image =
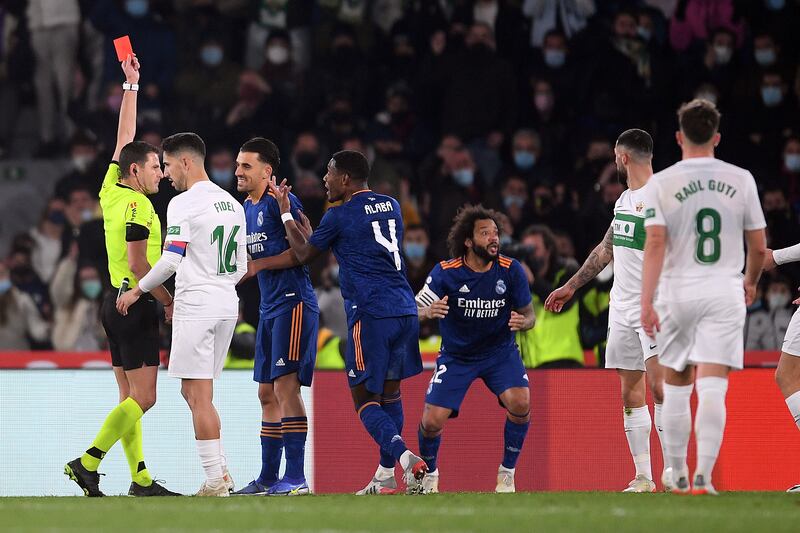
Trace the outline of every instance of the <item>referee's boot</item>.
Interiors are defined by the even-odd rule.
[[[87,470],[82,464],[79,457],[65,465],[64,470],[64,474],[68,476],[71,480],[76,482],[83,491],[86,496],[91,497],[101,497],[106,496],[99,490],[99,473]]]
[[[183,496],[180,494],[167,489],[157,481],[153,480],[149,486],[142,486],[135,482],[131,483],[128,493],[128,496],[139,497],[164,496]]]

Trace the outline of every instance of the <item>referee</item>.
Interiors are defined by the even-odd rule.
[[[65,465],[65,473],[82,488],[86,495],[92,497],[100,496],[98,467],[106,453],[117,441],[121,441],[131,472],[130,496],[165,496],[178,495],[153,481],[144,463],[142,440],[141,418],[156,402],[156,384],[159,359],[158,311],[153,297],[164,305],[167,321],[171,320],[173,300],[168,291],[161,286],[151,292],[152,297],[143,298],[131,307],[127,316],[118,315],[115,305],[118,294],[135,286],[161,255],[161,224],[147,195],[156,194],[162,175],[157,148],[140,141],[134,142],[139,71],[139,63],[134,54],[121,63],[126,77],[115,150],[99,194],[104,220],[105,241],[113,290],[105,296],[102,307],[102,321],[109,340],[114,374],[119,388],[120,402],[108,415],[93,442],[83,455]]]

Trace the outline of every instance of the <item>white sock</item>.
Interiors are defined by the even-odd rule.
[[[669,466],[667,463],[667,456],[665,443],[663,433],[663,425],[662,418],[663,404],[656,403],[654,406],[654,423],[661,448],[662,452],[662,457],[665,469]]]
[[[228,469],[227,468],[227,460],[225,450],[222,443],[221,437],[220,436],[219,444],[220,448],[220,452],[221,464],[223,472]]]
[[[623,408],[623,419],[626,436],[633,459],[637,476],[643,475],[652,481],[652,471],[650,457],[650,434],[652,423],[648,407],[645,406],[636,408]]]
[[[691,431],[691,418],[690,399],[694,385],[680,386],[671,385],[664,383],[664,400],[661,414],[664,440],[666,451],[666,462],[672,469],[675,482],[681,477],[688,477],[688,468],[686,463],[687,449]]]
[[[714,377],[699,378],[696,382],[698,400],[695,421],[695,432],[697,443],[697,467],[694,475],[703,475],[706,483],[710,482],[712,471],[717,459],[722,441],[726,418],[726,411],[725,398],[728,386],[728,378]]]
[[[787,406],[794,419],[799,429],[800,427],[800,391],[794,393],[785,399]]]
[[[217,483],[221,481],[223,477],[222,466],[222,462],[220,452],[220,439],[213,439],[209,440],[196,440],[197,449],[206,477],[209,482]]]
[[[374,476],[376,480],[377,479],[381,481],[394,477],[395,473],[394,468],[389,468],[379,464]]]
[[[515,473],[515,468],[509,468],[505,467],[501,464],[499,467],[498,472],[502,472],[510,474],[513,476]]]

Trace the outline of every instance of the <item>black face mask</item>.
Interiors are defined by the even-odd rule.
[[[302,169],[307,170],[313,170],[316,166],[318,158],[318,154],[313,152],[305,151],[301,151],[296,154],[295,158],[298,166]]]

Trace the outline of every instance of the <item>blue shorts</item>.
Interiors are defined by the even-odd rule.
[[[383,393],[385,380],[401,380],[422,373],[422,363],[419,348],[419,323],[416,314],[398,317],[384,318],[375,318],[364,316],[350,328],[345,356],[345,366],[350,388],[365,382],[366,389],[373,394]]]
[[[319,314],[308,309],[304,304],[299,303],[291,310],[272,318],[262,318],[259,323],[256,335],[256,346],[254,366],[254,381],[261,383],[271,383],[281,376],[297,372],[299,382],[305,386],[311,386],[316,357],[319,320]]]
[[[425,401],[429,404],[453,410],[452,418],[457,416],[461,404],[470,386],[476,379],[481,378],[493,394],[499,397],[502,393],[511,388],[518,387],[529,387],[528,377],[518,350],[516,346],[488,358],[474,361],[470,361],[440,354],[437,359],[435,370],[428,387]]]

